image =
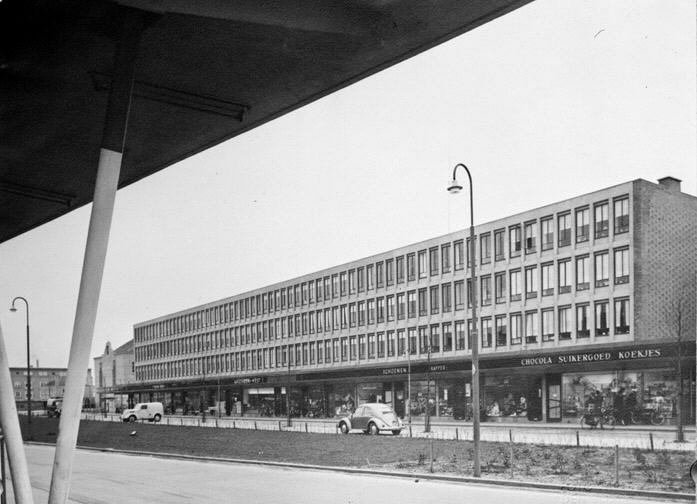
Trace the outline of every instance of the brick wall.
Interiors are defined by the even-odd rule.
[[[677,317],[680,310],[684,322],[683,339],[695,339],[697,252],[697,198],[678,192],[671,192],[662,186],[637,179],[634,183],[633,219],[634,231],[634,284],[635,288],[634,321],[636,340],[642,341],[663,339],[677,341]]]

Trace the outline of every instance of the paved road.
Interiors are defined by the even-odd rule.
[[[519,490],[502,487],[384,477],[247,465],[175,460],[78,450],[76,454],[71,494],[71,504],[117,504],[130,503],[205,504],[234,502],[276,504],[303,503],[359,504],[388,503],[412,504],[456,502],[480,502],[508,504],[590,504],[630,502],[634,504],[656,504],[652,500],[616,498],[599,495],[583,495],[559,492]],[[54,447],[27,445],[26,448],[36,503],[46,503],[47,499]]]

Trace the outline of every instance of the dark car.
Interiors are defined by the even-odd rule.
[[[359,430],[368,434],[376,435],[384,431],[392,432],[393,435],[399,435],[404,427],[397,415],[388,405],[379,403],[368,403],[358,406],[354,413],[338,420],[337,425],[341,432],[345,434],[353,430]]]

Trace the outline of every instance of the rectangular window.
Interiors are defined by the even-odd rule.
[[[444,313],[452,311],[452,296],[451,294],[452,290],[451,283],[441,284],[441,301],[443,314]]]
[[[358,325],[361,326],[365,325],[366,318],[365,315],[365,302],[363,301],[359,301],[357,306],[359,307],[357,308],[358,314]]]
[[[384,358],[385,356],[386,347],[385,338],[385,333],[383,332],[378,332],[377,335],[377,354],[378,358]]]
[[[357,318],[356,303],[350,303],[349,306],[349,324],[351,328],[356,327],[357,322]]]
[[[424,355],[430,353],[430,340],[428,336],[428,327],[424,326],[418,327],[419,335],[420,353]]]
[[[454,246],[454,252],[455,270],[459,270],[463,269],[465,263],[464,250],[464,244],[462,240],[454,241],[453,248]]]
[[[614,284],[624,284],[629,282],[629,252],[628,248],[622,248],[620,249],[614,249],[614,256],[613,264],[614,274]]]
[[[340,308],[340,318],[341,328],[344,329],[348,327],[348,312],[347,305],[341,305]]]
[[[416,291],[408,291],[407,294],[407,314],[408,318],[415,318],[417,313],[416,296]]]
[[[424,288],[418,290],[418,304],[419,316],[425,316],[428,314],[427,299],[427,290]]]
[[[390,295],[386,297],[387,313],[387,321],[393,321],[395,318],[395,299],[394,295]]]
[[[526,299],[536,298],[538,289],[537,270],[537,266],[534,266],[525,268],[525,273],[526,277],[525,281],[526,293]]]
[[[495,284],[494,288],[495,294],[495,303],[505,303],[506,299],[506,272],[495,273]]]
[[[439,251],[438,247],[434,247],[429,250],[429,267],[430,275],[433,276],[438,275],[439,271]]]
[[[368,335],[368,359],[374,359],[376,356],[376,344],[375,335],[376,334],[372,333]]]
[[[385,321],[385,299],[384,297],[380,297],[378,298],[377,299],[377,323],[381,323]]]
[[[607,336],[609,333],[608,306],[608,301],[600,301],[595,303],[595,336]]]
[[[509,257],[516,257],[520,255],[521,247],[521,231],[519,225],[509,227]]]
[[[405,317],[406,313],[405,296],[405,293],[397,293],[396,299],[397,311],[397,319],[402,321]]]
[[[408,336],[409,352],[413,355],[417,353],[418,346],[416,328],[414,327],[410,327],[406,330],[408,331]]]
[[[525,312],[525,335],[526,343],[537,343],[538,327],[538,315],[537,311]]]
[[[576,209],[575,215],[576,225],[576,243],[586,242],[589,238],[589,209],[587,208]]]
[[[491,275],[485,275],[481,277],[481,302],[482,306],[486,306],[491,304],[492,289],[491,288]]]
[[[374,267],[372,264],[366,266],[366,290],[371,290],[375,288],[374,275]]]
[[[500,261],[505,259],[505,229],[501,229],[494,232],[494,247],[495,261]]]
[[[439,286],[435,285],[430,287],[430,300],[431,314],[439,314]]]
[[[515,314],[511,314],[510,319],[510,337],[511,345],[517,345],[521,344],[522,340],[522,317],[520,313]]]
[[[521,297],[521,289],[522,285],[521,276],[521,272],[519,269],[510,271],[509,277],[510,301],[520,301]]]
[[[343,357],[341,354],[340,346],[340,342],[338,338],[333,339],[333,360],[334,362],[338,362],[340,358],[340,356]]]
[[[624,233],[629,231],[629,197],[622,197],[614,201],[614,234]]]
[[[454,298],[455,310],[460,310],[464,309],[464,282],[462,280],[454,282]]]
[[[487,264],[491,262],[491,233],[485,233],[480,235],[480,256],[481,264]]]
[[[341,272],[339,276],[340,291],[340,295],[343,297],[347,295],[348,291],[348,281],[347,272]]]
[[[362,293],[365,289],[365,278],[364,269],[363,267],[359,267],[356,271],[357,271],[357,291]]]
[[[396,258],[396,278],[398,284],[404,283],[405,279],[405,261],[404,256],[400,256]]]
[[[567,259],[558,261],[558,281],[559,293],[562,294],[571,292],[572,282],[571,263],[571,259]]]
[[[419,278],[426,278],[428,273],[427,266],[427,250],[423,250],[418,252],[418,274]]]
[[[394,261],[393,259],[389,259],[385,261],[385,265],[386,285],[390,286],[394,285]]]
[[[395,333],[393,330],[389,330],[386,337],[387,339],[387,357],[391,357],[395,356],[396,346]]]
[[[609,204],[605,202],[594,204],[594,237],[597,239],[607,237],[609,233]]]
[[[606,250],[595,254],[594,258],[595,266],[595,288],[609,286],[609,254]]]
[[[536,253],[537,238],[536,234],[537,226],[535,221],[525,223],[524,227],[525,243],[525,253],[527,254]]]
[[[467,268],[471,268],[472,254],[471,239],[467,237],[466,242],[466,260]],[[475,260],[476,262],[476,257]]]
[[[541,265],[542,282],[542,296],[548,296],[554,294],[554,263],[550,262]]]
[[[457,350],[465,350],[465,338],[464,321],[455,321],[455,335]]]
[[[561,214],[557,215],[558,231],[558,246],[562,247],[570,245],[571,241],[571,217],[569,213]]]
[[[367,354],[366,337],[365,335],[359,335],[358,338],[359,360],[363,360],[365,359]]]
[[[554,311],[551,307],[550,309],[544,309],[541,311],[542,319],[542,341],[553,341],[555,336],[554,315]]]
[[[416,265],[414,252],[407,255],[407,281],[411,281],[415,280],[416,274]]]
[[[348,288],[349,294],[355,294],[356,292],[356,270],[352,269],[348,271]]]
[[[450,252],[451,246],[449,243],[441,245],[441,271],[443,274],[451,272],[451,261]]]
[[[503,347],[507,346],[508,340],[507,330],[506,315],[500,315],[495,317],[496,343],[496,347]]]
[[[383,261],[376,263],[375,267],[376,283],[376,287],[381,289],[384,285],[385,279],[384,269],[385,267]]]
[[[577,338],[586,338],[590,336],[589,321],[589,307],[586,303],[582,305],[576,305],[576,326]]]
[[[568,306],[558,307],[558,320],[559,336],[559,340],[567,340],[571,339],[571,308]]]
[[[349,358],[351,361],[355,361],[357,357],[357,353],[356,336],[350,336],[349,339]]]
[[[443,333],[443,352],[449,352],[453,350],[453,345],[452,324],[449,322],[443,323],[442,327]]]
[[[630,331],[629,304],[629,299],[618,299],[614,301],[614,314],[615,334],[628,334]]]
[[[374,324],[375,322],[375,299],[370,299],[368,300],[367,301],[367,323],[370,324]]]
[[[398,329],[397,332],[397,355],[401,356],[406,354],[406,349],[405,330],[403,329]]]
[[[490,317],[486,317],[481,319],[481,348],[490,348],[492,345],[493,336],[492,331],[492,321]]]
[[[542,241],[541,248],[543,251],[551,249],[554,247],[554,225],[552,217],[548,217],[541,220],[541,235]]]
[[[316,279],[315,282],[315,297],[318,303],[323,299],[322,279]],[[277,310],[279,307],[279,301],[275,304],[277,305]]]
[[[324,277],[323,283],[324,287],[323,289],[324,291],[324,299],[325,301],[331,299],[331,278],[329,277]]]
[[[432,353],[436,353],[440,352],[441,344],[440,327],[438,324],[430,325],[430,348]]]
[[[589,266],[589,256],[576,257],[576,290],[578,291],[585,290],[589,289],[590,280],[589,282],[590,275]]]

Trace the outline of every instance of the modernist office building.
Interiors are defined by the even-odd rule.
[[[684,412],[694,411],[695,276],[697,272],[697,198],[681,192],[678,180],[667,176],[657,184],[635,180],[477,226],[475,240],[482,404],[491,420],[505,416],[520,421],[576,421],[590,392],[599,389],[609,403],[619,395],[675,415],[679,379],[688,384]],[[409,406],[413,415],[422,414],[428,406],[436,416],[460,418],[469,416],[471,358],[467,231],[460,231],[134,325],[136,383],[128,387],[135,400],[161,400],[173,411],[192,411],[217,402],[224,414],[285,415],[287,389],[293,415],[333,416],[366,401],[388,402],[403,416]],[[678,359],[682,359],[682,377],[676,373]]]

